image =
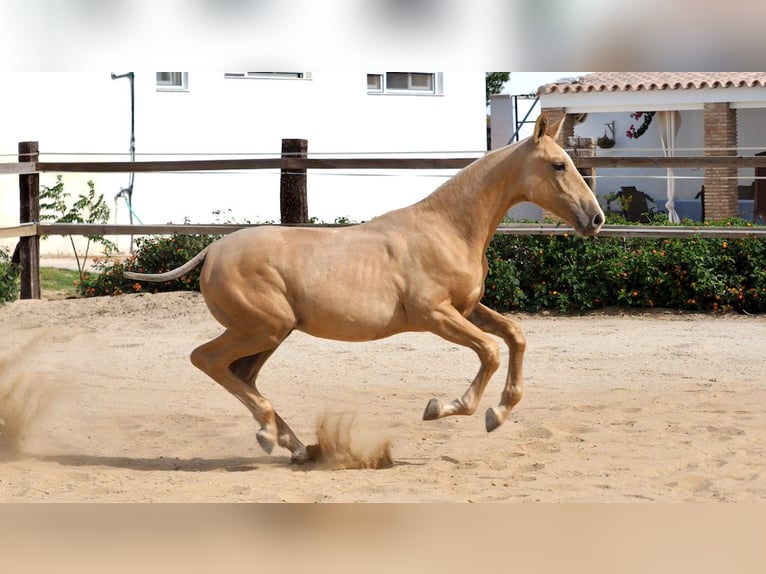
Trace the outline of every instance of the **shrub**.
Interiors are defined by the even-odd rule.
[[[102,194],[96,195],[95,185],[92,180],[87,182],[88,193],[80,193],[75,201],[69,206],[70,194],[65,190],[62,176],[58,174],[55,185],[51,186],[42,185],[40,191],[40,220],[61,223],[107,223],[110,215],[110,210]],[[70,241],[77,265],[80,281],[84,278],[86,263],[91,244],[101,244],[107,254],[116,251],[117,247],[113,242],[100,235],[86,235],[86,247],[81,259],[76,246],[74,239],[70,234]]]
[[[484,302],[499,311],[555,309],[561,311],[579,311],[609,306],[630,307],[665,307],[682,310],[706,311],[729,310],[751,313],[766,312],[766,240],[756,238],[730,239],[677,238],[673,239],[641,238],[589,238],[558,236],[517,236],[497,235],[493,240],[488,251],[489,267]],[[740,220],[729,220],[720,225],[747,225]]]
[[[741,239],[662,238],[585,238],[577,236],[527,236],[495,235],[487,250],[489,268],[485,286],[484,303],[499,311],[536,311],[547,309],[565,312],[590,310],[611,306],[626,308],[666,307],[680,310],[713,311],[766,312],[766,240],[753,237]],[[164,272],[182,265],[218,237],[202,235],[139,238],[135,254],[122,261],[107,258],[97,264],[100,273],[87,275],[79,285],[79,292],[84,296],[199,289],[199,267],[178,280],[162,283],[129,282],[122,275],[124,270],[152,273]],[[749,224],[740,220],[729,220],[718,224],[744,226]]]
[[[4,247],[0,247],[0,304],[7,302],[15,301],[19,295],[19,287],[20,267],[12,263],[8,254],[8,250]]]
[[[79,293],[84,296],[118,295],[124,293],[152,292],[151,293],[186,290],[192,291],[199,290],[199,277],[201,266],[176,280],[159,283],[137,282],[126,279],[123,275],[124,270],[145,273],[163,273],[182,265],[219,237],[211,235],[175,235],[170,237],[156,236],[136,239],[137,248],[134,254],[122,260],[109,257],[95,262],[97,273],[86,273],[78,287]]]

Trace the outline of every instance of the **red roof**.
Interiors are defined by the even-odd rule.
[[[560,93],[634,91],[727,88],[766,87],[766,72],[598,72],[573,78],[567,78],[541,86],[538,90],[538,95]]]

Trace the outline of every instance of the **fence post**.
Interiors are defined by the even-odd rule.
[[[308,224],[307,185],[306,169],[282,169],[280,183],[280,208],[282,224]],[[306,139],[282,139],[282,158],[306,158],[308,144]]]
[[[20,299],[41,299],[39,264],[40,242],[39,235],[19,238],[19,260],[21,268],[20,293]],[[32,173],[19,175],[20,223],[35,222],[40,222],[39,187],[39,173]],[[18,146],[19,162],[37,162],[39,158],[39,147],[38,142],[20,142]]]

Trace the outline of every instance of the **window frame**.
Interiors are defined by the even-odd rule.
[[[189,90],[188,83],[188,72],[155,72],[155,82],[157,91],[178,92],[185,92]],[[173,81],[174,77],[168,80],[163,80],[158,76],[161,74],[179,74],[178,78],[178,82]]]
[[[443,96],[443,72],[371,72],[366,75],[367,81],[367,93],[370,95],[408,95],[431,96]],[[389,87],[389,74],[407,74],[407,88],[393,88]],[[413,81],[415,75],[427,75],[431,76],[432,89],[427,89],[419,88]],[[372,86],[371,78],[377,78],[378,87]]]
[[[245,80],[291,80],[295,81],[300,80],[311,80],[311,72],[224,72],[224,79]]]

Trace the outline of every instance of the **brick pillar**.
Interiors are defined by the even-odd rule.
[[[575,116],[566,113],[565,108],[547,108],[542,111],[547,113],[549,125],[554,123],[566,115],[562,128],[556,141],[563,147],[566,147],[567,138],[574,136]]]
[[[736,109],[732,109],[728,103],[712,103],[704,105],[704,136],[705,156],[736,156],[737,134],[737,122]],[[724,219],[738,215],[737,192],[737,169],[733,167],[707,167],[705,171],[705,217],[708,221]]]
[[[574,157],[592,157],[596,156],[596,139],[573,136],[568,138],[566,147],[569,151],[570,155]],[[583,177],[588,186],[596,193],[596,189],[595,168],[578,168],[579,172]]]

